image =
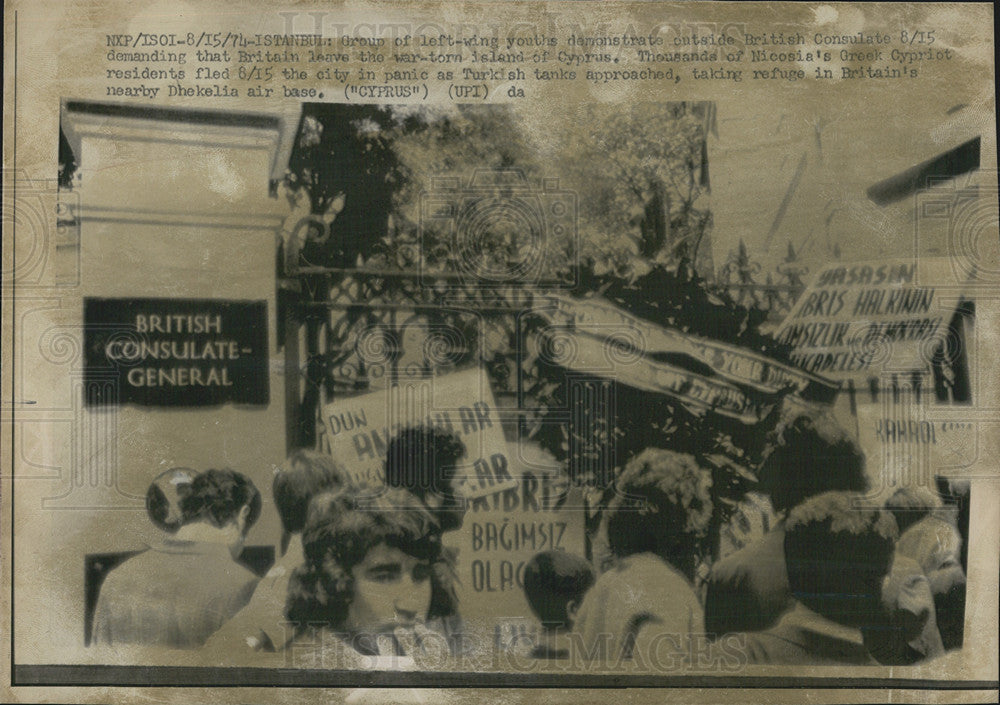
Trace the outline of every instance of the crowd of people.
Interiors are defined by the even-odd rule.
[[[238,561],[246,534],[261,514],[262,497],[249,478],[232,470],[174,468],[155,479],[147,492],[147,512],[165,537],[110,571],[103,582],[93,618],[92,643],[105,646],[135,645],[172,648],[210,648],[218,652],[307,650],[302,644],[327,644],[314,650],[317,663],[328,663],[334,655],[323,652],[332,644],[341,665],[343,654],[402,656],[437,639],[435,646],[448,653],[457,650],[462,634],[457,602],[454,552],[443,546],[441,534],[461,528],[466,507],[458,488],[457,470],[467,450],[456,435],[428,427],[405,428],[389,443],[385,466],[385,487],[358,487],[349,472],[330,455],[310,450],[295,451],[274,477],[271,495],[282,525],[280,556],[261,579]]]
[[[525,650],[528,658],[585,664],[627,661],[652,668],[690,658],[694,640],[743,664],[914,664],[961,646],[965,595],[962,542],[953,511],[929,488],[902,488],[879,506],[873,502],[863,455],[855,442],[827,417],[803,414],[781,428],[758,474],[778,519],[760,539],[707,565],[713,513],[710,472],[691,455],[650,448],[632,458],[617,474],[599,527],[612,559],[600,562],[558,549],[536,554],[524,567],[521,587],[539,628]],[[417,426],[401,430],[387,446],[383,487],[357,486],[348,470],[327,453],[296,450],[275,475],[271,492],[283,531],[277,559],[262,579],[238,562],[246,534],[261,514],[262,496],[247,477],[232,470],[173,469],[155,479],[147,494],[147,511],[165,538],[111,571],[101,587],[92,629],[94,644],[213,649],[229,653],[295,651],[296,665],[331,668],[391,667],[401,659],[431,652],[443,661],[468,649],[457,589],[457,555],[442,542],[442,535],[462,528],[466,505],[458,487],[458,469],[467,451],[458,436],[436,428]]]

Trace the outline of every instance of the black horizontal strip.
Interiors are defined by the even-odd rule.
[[[494,688],[663,688],[836,689],[853,688],[931,690],[996,690],[1000,685],[998,681],[967,680],[959,681],[876,677],[806,677],[680,674],[614,674],[539,672],[501,673],[463,672],[367,671],[242,667],[111,666],[74,665],[15,665],[11,686],[122,687],[376,687]]]

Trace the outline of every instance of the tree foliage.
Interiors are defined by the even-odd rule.
[[[645,273],[651,265],[692,262],[712,223],[706,197],[709,189],[705,147],[705,104],[639,104],[623,109],[620,105],[588,104],[580,108],[577,120],[565,128],[565,148],[560,155],[558,171],[580,195],[580,231],[582,260],[590,262],[597,273],[611,271],[627,278]]]

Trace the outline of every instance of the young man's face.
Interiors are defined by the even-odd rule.
[[[409,555],[398,549],[382,543],[371,549],[363,561],[353,568],[354,594],[344,626],[347,630],[356,634],[370,634],[391,633],[396,627],[410,627],[425,620],[431,597],[430,562]]]

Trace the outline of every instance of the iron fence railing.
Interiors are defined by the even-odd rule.
[[[383,386],[401,378],[434,376],[477,363],[487,371],[497,401],[520,420],[545,403],[546,384],[524,342],[535,319],[531,317],[533,289],[516,284],[486,287],[457,275],[424,272],[306,267],[281,280],[279,304],[286,361],[286,404],[289,410],[288,437],[289,447],[316,446],[321,428],[319,413],[323,403]]]

